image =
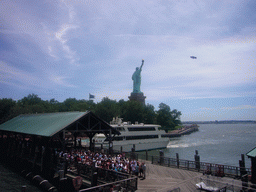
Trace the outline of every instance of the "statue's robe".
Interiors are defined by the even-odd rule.
[[[136,93],[140,93],[141,78],[141,70],[139,69],[135,71],[132,76],[133,84],[133,92]]]

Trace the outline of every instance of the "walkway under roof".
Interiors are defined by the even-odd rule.
[[[73,133],[77,136],[81,136],[85,134],[91,138],[97,133],[102,133],[106,135],[120,135],[120,132],[115,129],[108,124],[93,113],[89,111],[85,112],[64,112],[52,113],[34,114],[30,114],[20,115],[0,125],[0,131],[18,134],[32,135],[36,136],[51,137],[58,135],[58,133],[68,132]]]

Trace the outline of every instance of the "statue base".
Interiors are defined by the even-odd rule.
[[[143,92],[139,93],[133,93],[132,91],[131,96],[128,97],[130,101],[137,101],[141,103],[145,104],[145,100],[146,96],[144,96]]]

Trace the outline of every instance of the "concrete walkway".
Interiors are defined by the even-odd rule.
[[[138,182],[138,192],[155,192],[153,191],[162,192],[166,192],[178,187],[180,187],[181,191],[183,191],[187,192],[191,191],[191,192],[196,190],[196,186],[195,184],[199,182],[202,175],[202,173],[201,173],[190,171],[174,168],[160,166],[147,163],[146,166],[147,167],[146,174],[146,179],[144,180],[139,179]]]
[[[167,192],[173,190],[171,189],[180,188],[180,192],[192,192],[199,191],[196,186],[196,184],[202,181],[202,179],[207,179],[214,183],[216,182],[223,185],[224,187],[227,183],[230,185],[234,185],[238,187],[240,187],[242,184],[240,180],[235,180],[231,178],[224,177],[222,178],[213,176],[203,175],[204,174],[198,172],[181,169],[168,167],[158,166],[160,165],[154,165],[149,162],[146,162],[147,169],[146,174],[146,179],[144,180],[138,179],[138,192]]]

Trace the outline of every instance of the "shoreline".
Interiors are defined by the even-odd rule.
[[[162,136],[171,138],[176,137],[181,137],[183,135],[189,134],[193,132],[199,131],[199,126],[197,124],[193,124],[189,126],[183,126],[183,127],[176,130],[171,131]]]

